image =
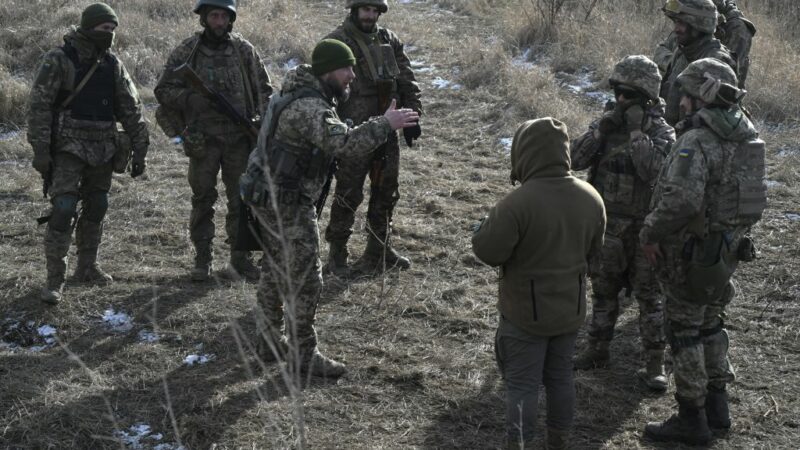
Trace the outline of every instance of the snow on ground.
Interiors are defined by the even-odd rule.
[[[444,89],[459,90],[463,88],[462,85],[446,79],[440,77],[436,77],[435,79],[431,81],[431,84],[438,89]]]
[[[184,364],[188,366],[192,366],[196,364],[200,365],[208,363],[214,359],[215,355],[211,354],[191,354],[186,356],[184,360]]]
[[[501,138],[499,141],[501,145],[502,145],[505,152],[505,153],[510,154],[512,146],[513,140],[513,138]]]
[[[38,325],[33,321],[24,322],[16,319],[7,318],[0,323],[0,349],[6,349],[12,351],[18,351],[22,350],[32,352],[40,352],[56,345],[57,341],[56,339],[57,329],[51,325],[43,324]]]
[[[282,68],[286,71],[292,70],[300,65],[300,60],[296,58],[290,58],[286,63],[282,65]]]
[[[108,308],[104,313],[101,319],[109,330],[116,333],[124,333],[130,331],[133,327],[133,319],[126,313],[122,311],[116,311],[112,308]]]
[[[785,216],[789,221],[800,221],[800,214],[794,213],[786,213]]]
[[[139,331],[138,335],[138,339],[140,343],[152,343],[160,341],[160,335],[154,332],[149,330],[144,329]]]
[[[0,141],[9,141],[15,139],[21,135],[21,131],[19,130],[14,130],[12,131],[0,132]]]
[[[607,91],[597,90],[595,85],[597,77],[595,71],[585,68],[573,74],[562,72],[555,73],[556,78],[560,80],[561,85],[571,92],[576,94],[585,96],[594,100],[599,103],[604,104],[608,101],[614,100],[613,94]]]
[[[128,430],[119,430],[115,431],[114,436],[122,442],[126,448],[137,450],[143,450],[147,449],[154,450],[186,450],[185,447],[172,443],[156,443],[163,440],[163,434],[159,433],[153,433],[150,425],[143,423],[139,423],[131,426]]]

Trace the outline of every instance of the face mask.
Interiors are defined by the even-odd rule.
[[[108,50],[113,44],[116,33],[103,31],[95,30],[91,30],[85,31],[85,30],[81,32],[95,45],[95,47],[102,51]]]

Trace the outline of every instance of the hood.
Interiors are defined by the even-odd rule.
[[[528,121],[519,127],[514,137],[511,150],[511,161],[512,169],[511,176],[512,182],[519,181],[523,183],[532,178],[556,177],[567,176],[570,170],[569,139],[566,125],[555,119],[547,117]]]
[[[100,54],[94,44],[84,35],[80,31],[77,27],[72,26],[64,36],[63,39],[65,43],[70,45],[76,49],[80,60],[93,60]]]
[[[752,123],[738,106],[729,109],[719,108],[704,108],[697,112],[697,116],[722,139],[729,141],[738,142],[750,140],[758,137],[758,133]]]
[[[281,92],[288,92],[305,87],[314,89],[323,93],[326,97],[330,98],[330,96],[320,80],[313,74],[311,65],[303,64],[293,69],[288,71],[282,83],[281,87]]]

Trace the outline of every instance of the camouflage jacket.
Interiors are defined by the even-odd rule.
[[[76,79],[78,70],[62,48],[55,48],[44,55],[31,90],[28,118],[28,139],[35,152],[49,151],[52,144],[55,150],[72,153],[92,165],[98,165],[109,161],[115,152],[114,138],[117,124],[113,121],[99,121],[81,120],[71,117],[70,104],[65,112],[59,112],[61,104],[81,80]],[[81,64],[91,65],[94,60],[101,59],[101,65],[114,62],[109,70],[113,70],[113,93],[111,98],[114,119],[120,122],[131,139],[134,154],[144,159],[149,143],[148,130],[137,89],[122,63],[112,54],[99,53],[91,42],[74,27],[64,37],[64,42],[75,49]],[[55,135],[56,142],[51,142]]]
[[[173,70],[187,62],[206,84],[226,98],[242,116],[251,119],[263,116],[272,93],[270,77],[259,55],[252,44],[236,33],[230,33],[230,40],[222,44],[210,44],[203,36],[203,32],[198,32],[182,42],[170,55],[154,92],[160,104],[181,112],[187,125],[194,125],[208,133],[238,132],[238,128],[223,114],[211,108],[200,111],[190,110],[187,100],[193,92],[186,82],[172,75]]]
[[[737,151],[741,143],[755,140],[758,134],[750,121],[736,108],[729,110],[715,108],[701,110],[680,124],[679,128],[685,125],[687,129],[678,137],[658,178],[651,204],[652,210],[645,219],[645,223],[640,235],[641,243],[663,243],[681,246],[689,233],[702,236],[705,232],[733,230],[736,226],[727,212],[741,209],[740,205],[723,203],[741,201],[733,174],[737,169],[731,165],[736,164]],[[752,164],[756,176],[758,185],[763,183],[763,159],[760,168]],[[699,216],[704,220],[703,230],[690,228]]]
[[[680,119],[679,104],[682,95],[679,88],[674,84],[679,74],[692,62],[704,58],[715,58],[729,65],[738,74],[737,65],[727,48],[718,40],[709,35],[698,41],[686,46],[678,46],[665,70],[662,82],[660,95],[666,102],[665,120],[671,125],[675,125]]]
[[[618,216],[642,220],[649,211],[649,205],[653,186],[666,156],[675,140],[675,130],[662,118],[663,106],[659,104],[650,108],[647,112],[641,129],[630,132],[621,130],[604,137],[598,132],[599,119],[595,120],[584,134],[573,140],[570,146],[571,152],[571,166],[573,170],[591,169],[589,181],[602,196],[609,217]]]
[[[286,106],[278,119],[273,138],[287,147],[311,154],[321,150],[326,160],[349,158],[362,158],[386,142],[389,134],[392,130],[387,119],[382,116],[373,118],[353,129],[341,120],[336,111],[336,101],[313,73],[310,65],[303,65],[289,71],[283,81],[280,96],[299,89],[311,89],[321,94],[297,99]],[[270,188],[272,181],[269,176],[271,172],[268,151],[270,120],[265,120],[260,131],[256,149],[251,153],[245,175],[242,179],[243,191],[250,191],[248,202],[257,203],[269,196],[269,191],[275,192],[274,187]],[[316,201],[320,194],[326,178],[325,172],[320,171],[313,178],[303,177],[300,181],[300,200],[307,203]],[[245,180],[249,178],[250,187],[245,187]],[[271,110],[266,115],[271,119]]]
[[[380,26],[375,33],[366,34],[359,30],[349,17],[338,27],[326,37],[339,40],[348,45],[356,57],[357,63],[354,69],[357,77],[351,85],[351,94],[349,100],[339,105],[338,112],[343,119],[351,119],[356,125],[363,122],[374,116],[381,115],[386,111],[379,111],[377,85],[370,68],[368,60],[358,43],[356,37],[363,39],[371,53],[376,65],[383,59],[383,67],[377,67],[376,70],[383,73],[377,76],[394,81],[392,96],[397,99],[397,108],[406,107],[422,113],[423,109],[420,99],[421,92],[411,67],[410,61],[404,50],[404,45],[395,33]]]

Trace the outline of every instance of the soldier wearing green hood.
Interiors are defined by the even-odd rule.
[[[232,31],[237,15],[236,0],[198,0],[193,12],[199,16],[203,30],[186,39],[171,53],[154,92],[160,104],[160,111],[172,121],[162,129],[172,137],[180,133],[184,142],[184,150],[189,159],[188,179],[192,192],[192,209],[189,221],[189,233],[196,252],[190,279],[200,282],[208,280],[212,272],[213,240],[215,236],[214,207],[218,197],[217,177],[220,172],[225,189],[228,210],[225,219],[225,227],[231,248],[229,264],[221,274],[232,277],[241,276],[253,281],[258,280],[258,270],[253,261],[251,252],[234,250],[239,224],[241,201],[238,194],[238,179],[245,169],[249,153],[255,144],[254,140],[227,116],[216,109],[208,99],[191,88],[186,81],[173,75],[175,68],[187,63],[198,75],[202,81],[223,96],[242,117],[256,121],[263,115],[272,92],[270,78],[258,53],[250,42]]]
[[[53,305],[61,300],[67,266],[67,256],[74,228],[78,259],[74,276],[77,281],[101,284],[111,283],[112,277],[100,268],[97,261],[113,171],[124,172],[128,165],[130,144],[133,152],[130,173],[133,178],[144,173],[149,137],[138,93],[134,84],[122,63],[111,50],[119,20],[113,9],[102,3],[94,3],[83,11],[79,27],[71,29],[64,37],[64,45],[45,54],[31,90],[28,120],[28,139],[34,151],[33,167],[43,176],[52,204],[45,240],[47,280],[40,299]],[[121,123],[126,134],[118,133],[117,122]],[[79,201],[83,206],[77,214]]]
[[[692,62],[676,79],[682,93],[680,105],[685,118],[676,128],[679,134],[656,184],[651,205],[652,210],[645,219],[640,238],[645,256],[657,268],[657,276],[666,297],[667,334],[671,349],[679,413],[664,421],[647,424],[644,436],[658,441],[678,441],[695,445],[705,445],[712,437],[710,429],[728,429],[731,424],[726,386],[735,379],[728,355],[729,340],[723,319],[726,307],[735,297],[735,288],[731,278],[740,261],[750,261],[756,257],[749,230],[760,219],[767,204],[765,177],[765,145],[752,124],[738,106],[745,92],[738,88],[736,76],[729,66],[714,59],[708,58]]]
[[[571,143],[572,170],[591,169],[589,180],[603,197],[608,217],[604,246],[591,270],[593,298],[593,308],[587,348],[576,360],[576,368],[585,370],[605,366],[609,360],[609,347],[620,310],[619,294],[629,285],[639,306],[639,330],[644,352],[645,370],[638,375],[650,389],[662,392],[667,389],[667,379],[664,370],[664,353],[665,347],[663,302],[653,270],[641,252],[638,235],[649,208],[652,187],[671,145],[675,140],[675,131],[663,118],[663,104],[658,96],[661,79],[657,65],[645,56],[627,56],[615,65],[608,82],[614,89],[616,101],[613,107],[592,123],[586,132]]]
[[[335,200],[332,205],[330,220],[324,236],[330,247],[326,268],[336,274],[345,275],[349,272],[347,243],[352,233],[357,209],[364,199],[363,187],[366,177],[370,179],[370,195],[366,223],[367,246],[356,267],[365,272],[395,266],[405,269],[411,266],[410,260],[396,252],[390,243],[392,216],[399,197],[399,175],[400,153],[397,133],[391,132],[385,145],[364,159],[354,159],[340,162],[336,176]],[[388,11],[387,0],[347,0],[350,13],[343,23],[326,37],[345,42],[355,55],[357,63],[354,69],[356,76],[349,99],[345,99],[337,108],[341,117],[358,125],[384,112],[391,99],[396,100],[399,107],[410,108],[421,114],[420,91],[402,42],[396,34],[378,24],[379,17]],[[403,130],[406,144],[410,147],[421,134],[421,129],[418,125]]]

